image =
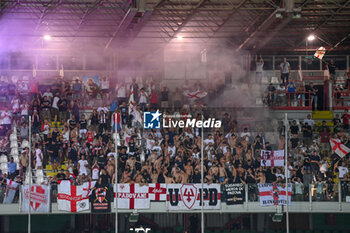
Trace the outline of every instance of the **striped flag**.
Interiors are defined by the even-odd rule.
[[[343,144],[341,143],[340,139],[334,139],[330,138],[330,143],[333,151],[342,158],[348,154],[349,152],[350,154],[350,148],[349,148]]]

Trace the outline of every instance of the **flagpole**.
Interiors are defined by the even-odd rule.
[[[115,177],[116,191],[115,189],[116,196],[116,200],[115,198],[116,204],[115,222],[115,232],[118,233],[118,203],[117,199],[118,189],[118,171],[117,173],[118,165],[118,137],[117,126],[115,126],[115,150],[116,154],[115,163]]]
[[[289,198],[288,191],[288,120],[287,113],[285,113],[285,154],[284,158],[285,168],[285,179],[286,187],[285,185],[286,193],[286,209],[285,207],[286,213],[286,233],[289,233],[289,220],[288,203]]]
[[[31,187],[32,179],[31,162],[31,136],[32,138],[31,131],[31,116],[29,116],[29,162],[28,166],[29,178],[29,192],[28,209],[28,233],[31,233],[31,204],[30,206],[31,198]],[[23,195],[25,195],[24,193]]]
[[[204,155],[203,134],[204,136],[203,129],[203,125],[202,123],[201,138],[201,191],[202,189],[201,196],[202,203],[201,208],[201,233],[204,233],[204,198]],[[202,112],[202,122],[204,121],[204,117]]]

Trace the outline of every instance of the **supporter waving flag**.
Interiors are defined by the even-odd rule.
[[[19,184],[14,181],[7,179],[6,182],[6,190],[5,195],[3,200],[3,204],[8,204],[12,203],[17,189],[19,185]]]
[[[331,146],[333,151],[342,158],[348,154],[349,152],[350,154],[350,148],[349,148],[343,144],[341,143],[340,139],[335,139],[331,138],[330,141]]]
[[[131,90],[129,98],[128,107],[129,114],[131,114],[135,108],[136,104],[137,105],[135,101],[134,95],[134,91],[132,86],[131,89]]]

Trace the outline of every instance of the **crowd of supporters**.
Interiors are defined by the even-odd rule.
[[[222,127],[217,129],[205,129],[204,134],[204,183],[241,183],[248,184],[285,182],[284,167],[267,167],[261,166],[260,150],[283,150],[285,143],[285,129],[283,123],[274,129],[272,125],[267,127],[274,137],[268,136],[261,126],[239,129],[240,122],[235,116],[235,111],[245,111],[241,109],[214,109],[207,107],[212,98],[199,98],[195,100],[183,94],[183,90],[196,91],[204,91],[200,84],[191,84],[187,82],[181,87],[172,92],[166,87],[159,87],[151,82],[147,85],[143,85],[133,80],[131,84],[120,83],[113,88],[106,84],[99,93],[90,92],[90,98],[95,98],[98,93],[105,103],[91,112],[84,109],[80,102],[81,98],[82,84],[77,80],[71,83],[58,80],[52,87],[40,91],[38,80],[32,79],[26,92],[22,92],[21,85],[8,84],[5,95],[1,95],[7,103],[1,114],[3,136],[0,143],[0,153],[8,156],[7,174],[0,170],[1,193],[5,193],[6,179],[12,179],[20,183],[25,182],[29,165],[34,171],[41,170],[46,174],[43,182],[55,186],[59,180],[70,179],[79,184],[89,180],[97,180],[103,184],[115,183],[118,176],[118,183],[201,183],[201,128],[171,128],[152,130],[142,129],[142,111],[160,110],[168,115],[179,115],[183,118],[190,116],[199,119],[213,117],[222,121]],[[293,191],[297,200],[306,200],[311,183],[315,189],[315,196],[318,200],[335,199],[337,191],[336,184],[342,181],[350,181],[348,156],[341,158],[333,152],[329,144],[329,137],[338,138],[350,149],[349,120],[350,116],[346,110],[342,116],[337,115],[333,121],[334,127],[328,127],[325,121],[318,127],[309,114],[306,119],[293,120],[287,130],[289,138],[288,177],[290,182],[294,184]],[[31,138],[32,147],[21,148],[17,163],[11,158],[10,139],[11,133],[18,133],[20,143]],[[207,90],[208,96],[213,98],[225,88],[220,82],[216,87]],[[251,185],[251,195],[256,196],[258,192],[255,186]],[[29,115],[31,118],[31,136],[28,127]],[[47,164],[55,175],[48,175]],[[348,187],[344,185],[343,195],[347,195]],[[117,177],[115,171],[116,157],[118,161]],[[130,93],[134,99],[133,103],[129,103]],[[115,149],[115,136],[119,145]],[[29,162],[29,150],[33,159]]]

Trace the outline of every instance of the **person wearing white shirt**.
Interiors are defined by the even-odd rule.
[[[42,169],[43,154],[41,149],[38,144],[37,147],[35,154],[35,169]]]
[[[122,83],[116,86],[117,97],[118,101],[118,105],[120,105],[124,102],[126,102],[126,87],[124,82],[122,82]]]
[[[176,154],[176,148],[173,143],[170,143],[168,147],[168,155],[171,157],[169,158],[174,158]]]
[[[338,167],[339,172],[339,176],[340,180],[342,178],[344,178],[344,177],[349,171],[347,167],[346,166],[345,162],[343,162],[342,161],[341,166]]]
[[[288,81],[291,68],[289,63],[285,57],[283,61],[280,65],[281,79],[283,84],[287,81]]]
[[[50,92],[50,88],[48,88],[45,93],[43,93],[42,97],[45,97],[46,95],[47,99],[49,99],[51,101],[53,97],[53,95],[51,91]]]
[[[310,125],[312,129],[313,128],[315,124],[314,120],[311,118],[311,114],[308,114],[307,117],[307,119],[304,119],[304,124],[307,123],[308,123],[309,127]]]
[[[6,130],[12,129],[11,128],[11,120],[12,116],[11,112],[7,109],[3,112],[2,111],[1,118],[3,121],[2,123]]]
[[[83,174],[87,175],[88,174],[87,170],[88,162],[89,161],[85,160],[85,156],[83,155],[82,155],[80,160],[78,161],[78,165],[79,175],[83,175]]]

